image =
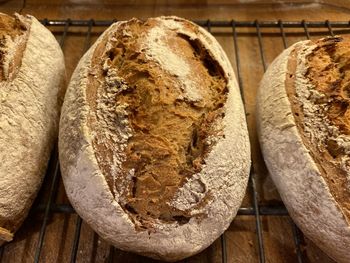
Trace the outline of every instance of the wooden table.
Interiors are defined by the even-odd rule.
[[[349,11],[346,7],[346,1],[334,1],[334,5],[309,3],[279,4],[274,1],[256,1],[252,3],[240,4],[236,1],[174,1],[132,1],[132,5],[125,1],[121,1],[117,4],[110,0],[98,1],[60,0],[52,1],[29,0],[25,1],[6,1],[0,5],[1,12],[10,13],[16,12],[32,14],[40,19],[84,19],[107,20],[117,19],[122,20],[134,17],[143,18],[162,15],[175,15],[194,20],[227,21],[235,20],[240,21],[269,20],[300,21],[304,19],[308,21],[345,21],[349,20]],[[269,176],[261,156],[255,129],[255,94],[264,69],[283,50],[284,44],[279,27],[273,28],[260,27],[261,37],[259,41],[256,24],[252,27],[236,27],[237,41],[235,46],[232,27],[220,28],[212,26],[211,30],[226,51],[236,71],[239,75],[244,92],[247,118],[252,146],[252,154],[260,206],[280,204],[280,198]],[[56,204],[69,204],[59,174],[52,200],[52,210],[47,217],[47,224],[40,256],[40,262],[69,262],[78,218],[75,213],[55,213]],[[33,262],[37,248],[40,232],[45,216],[44,206],[49,200],[52,184],[52,177],[48,176],[28,218],[12,243],[7,244],[1,252],[2,262]],[[298,262],[293,237],[291,219],[287,216],[261,216],[261,223],[266,262]],[[239,215],[225,233],[227,262],[259,262],[259,252],[256,231],[256,220],[254,216]],[[83,221],[77,250],[77,262],[155,262],[146,258],[112,248],[92,231]],[[65,38],[63,39],[64,26],[49,27],[61,42],[65,54],[68,79],[87,47],[95,40],[106,27],[91,27],[91,39],[86,39],[88,27],[69,27]],[[303,237],[301,248],[304,262],[334,262],[307,239]],[[182,262],[221,262],[222,244],[218,239],[213,245],[201,253]],[[307,38],[302,28],[283,28],[286,35],[286,44],[290,45],[296,41]],[[325,28],[309,28],[311,39],[330,34],[329,29]],[[252,189],[249,187],[242,206],[253,207]],[[334,33],[348,34],[350,31],[346,29],[333,29]],[[237,60],[235,54],[238,46],[240,62],[238,73]],[[260,55],[262,49],[264,56]]]

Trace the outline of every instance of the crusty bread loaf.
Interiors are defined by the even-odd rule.
[[[98,233],[120,249],[131,251],[158,259],[172,261],[184,258],[199,252],[208,246],[225,231],[236,214],[245,192],[250,165],[250,149],[243,107],[233,70],[224,52],[213,36],[191,22],[175,17],[151,18],[144,22],[136,19],[115,23],[105,32],[82,58],[73,75],[65,97],[60,124],[59,150],[62,173],[67,194],[76,211]]]
[[[303,41],[295,44],[283,52],[269,67],[263,78],[259,90],[257,108],[259,137],[264,157],[269,171],[291,216],[304,233],[329,255],[339,262],[350,262],[350,149],[349,88],[350,42],[339,37],[334,37],[313,41]]]
[[[60,104],[63,100],[63,93],[65,74],[63,55],[59,46],[53,35],[33,17],[17,15],[11,17],[0,13],[0,242],[11,241],[14,233],[24,220],[39,189],[44,175],[54,141],[57,136]]]

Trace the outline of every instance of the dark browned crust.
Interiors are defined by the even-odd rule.
[[[10,61],[8,74],[5,74],[4,69],[4,58],[6,54],[6,47],[7,43],[6,38],[10,38],[14,40],[19,37],[23,37],[27,39],[29,32],[29,26],[30,25],[26,24],[17,17],[12,17],[4,14],[0,14],[0,81],[8,81],[14,79],[16,75],[17,71],[21,64],[23,55],[26,45],[26,40],[16,47],[13,61]]]
[[[123,170],[119,172],[118,178],[114,181],[111,175],[110,167],[99,162],[99,167],[104,175],[112,193],[128,201],[124,203],[118,202],[132,220],[141,228],[150,230],[155,219],[170,223],[176,221],[180,224],[187,223],[191,217],[190,211],[176,209],[169,204],[177,191],[190,177],[201,171],[205,158],[213,145],[207,144],[207,137],[212,136],[221,137],[212,124],[224,116],[224,106],[227,96],[227,81],[220,66],[198,40],[190,40],[187,36],[168,30],[167,35],[167,43],[174,52],[181,51],[183,57],[191,67],[193,77],[199,76],[201,82],[196,85],[204,99],[198,102],[177,98],[184,94],[176,86],[178,81],[177,77],[169,74],[155,62],[148,59],[143,52],[138,52],[142,39],[141,34],[146,32],[157,24],[157,20],[150,20],[143,22],[136,20],[132,20],[120,26],[117,31],[105,37],[97,47],[93,55],[92,65],[87,92],[88,102],[91,108],[91,117],[89,121],[90,132],[94,131],[97,91],[100,80],[104,86],[106,73],[102,68],[104,62],[108,57],[112,62],[112,67],[118,70],[118,75],[123,78],[128,88],[115,98],[115,105],[128,104],[127,113],[133,135],[128,141],[126,151],[119,153],[127,156],[122,165]],[[123,192],[114,193],[115,185],[122,184],[130,169],[135,169],[133,180]],[[94,141],[93,146],[97,160],[110,155],[110,150]],[[205,197],[197,203],[194,209],[204,207],[211,197],[211,193],[207,193]],[[106,51],[105,46],[112,36],[119,41],[110,49]],[[122,31],[126,28],[134,33],[132,38],[124,36]],[[185,23],[186,27],[194,32],[198,31],[191,23]],[[197,214],[198,218],[205,215]]]
[[[308,71],[306,72],[305,76],[315,87],[317,91],[325,95],[322,101],[316,102],[316,104],[328,101],[330,107],[325,113],[331,124],[337,127],[341,134],[350,134],[349,87],[350,73],[349,69],[350,61],[350,42],[338,37],[324,39],[314,42],[317,46],[307,58]],[[297,63],[296,57],[298,52],[297,47],[289,55],[285,85],[289,100],[292,106],[292,110],[296,125],[304,143],[310,153],[327,184],[332,195],[348,221],[350,221],[350,198],[349,183],[346,177],[348,172],[340,166],[340,160],[346,153],[335,144],[332,140],[328,140],[327,144],[320,147],[311,143],[310,139],[304,134],[304,115],[301,103],[296,94],[295,85],[295,75]]]

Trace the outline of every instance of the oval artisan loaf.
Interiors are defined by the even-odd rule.
[[[155,258],[172,261],[184,258],[199,252],[211,244],[228,226],[237,212],[245,192],[250,165],[250,149],[244,112],[234,73],[225,54],[215,39],[203,29],[188,21],[175,17],[148,18],[145,22],[136,19],[115,23],[105,32],[82,58],[73,75],[64,102],[60,124],[59,147],[61,168],[67,194],[76,211],[98,233],[120,249],[131,251]]]
[[[13,17],[0,13],[0,243],[12,240],[14,232],[18,229],[25,218],[39,189],[46,170],[47,165],[54,142],[57,137],[60,105],[63,100],[63,96],[65,81],[65,71],[63,54],[54,36],[32,16],[25,16],[17,15]]]
[[[303,41],[295,44],[283,52],[269,67],[260,85],[257,105],[259,137],[265,161],[269,171],[291,216],[302,231],[330,256],[339,262],[350,262],[350,135],[349,87],[350,75],[350,42],[339,37],[334,37],[313,41]]]

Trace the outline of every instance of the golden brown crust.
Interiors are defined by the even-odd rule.
[[[28,26],[25,22],[20,20],[19,17],[12,17],[4,14],[0,14],[0,82],[2,81],[11,80],[15,77],[16,71],[20,66],[28,35],[29,31]],[[9,52],[15,52],[11,57],[11,61],[5,61],[7,56]],[[9,40],[15,45],[9,47]],[[25,38],[21,41],[18,41],[23,38]],[[9,69],[5,69],[6,66]],[[10,48],[13,50],[8,50]]]
[[[149,20],[144,23],[136,19],[121,26],[109,39],[117,39],[118,41],[108,43],[106,37],[96,49],[93,57],[94,65],[100,65],[92,70],[87,96],[91,107],[97,112],[95,116],[90,116],[90,130],[95,135],[94,146],[96,158],[113,194],[120,196],[120,204],[133,220],[141,221],[141,227],[150,228],[154,219],[159,219],[165,222],[177,221],[181,223],[188,222],[191,216],[188,211],[176,209],[169,204],[177,190],[193,175],[200,171],[205,157],[212,146],[207,141],[210,135],[220,136],[213,126],[216,120],[222,118],[223,106],[226,102],[227,82],[220,67],[200,43],[169,29],[163,28],[163,32],[167,36],[157,40],[169,49],[169,55],[178,56],[191,71],[187,77],[192,82],[183,88],[180,76],[167,71],[161,64],[144,51],[145,38],[152,34],[151,30],[160,26],[161,21]],[[114,126],[123,126],[127,120],[131,134],[123,147],[121,141],[115,142],[96,128],[101,118],[99,111],[105,111],[109,107],[108,118],[113,118]],[[116,154],[110,149],[119,143],[121,148],[117,152],[121,157],[119,171],[114,173],[112,164]],[[205,206],[210,196],[210,192],[197,206]],[[188,24],[190,30],[196,30],[192,25]],[[149,41],[149,45],[158,45]],[[164,46],[155,46],[160,50]],[[102,161],[108,159],[109,163]]]
[[[349,172],[346,167],[349,165],[348,160],[349,153],[347,147],[336,141],[341,136],[346,136],[350,134],[349,103],[348,93],[350,76],[348,69],[350,57],[350,42],[344,41],[341,37],[323,39],[315,42],[317,46],[307,58],[306,65],[308,69],[304,77],[314,86],[315,94],[311,93],[308,99],[316,111],[319,116],[323,115],[330,128],[322,131],[326,137],[325,139],[318,138],[316,143],[311,139],[310,134],[304,132],[307,128],[309,120],[305,118],[305,106],[297,94],[295,87],[295,75],[297,64],[296,58],[297,54],[300,50],[297,48],[292,51],[289,57],[288,64],[288,70],[286,80],[286,90],[292,106],[292,111],[299,131],[304,143],[309,150],[311,155],[326,181],[332,195],[340,207],[346,217],[350,220],[350,191]],[[330,127],[336,127],[337,133],[335,134],[334,129]]]
[[[13,232],[12,234],[9,230],[2,227],[0,227],[0,241],[2,240],[8,242],[12,241],[13,237]],[[0,244],[1,246],[1,242]]]

